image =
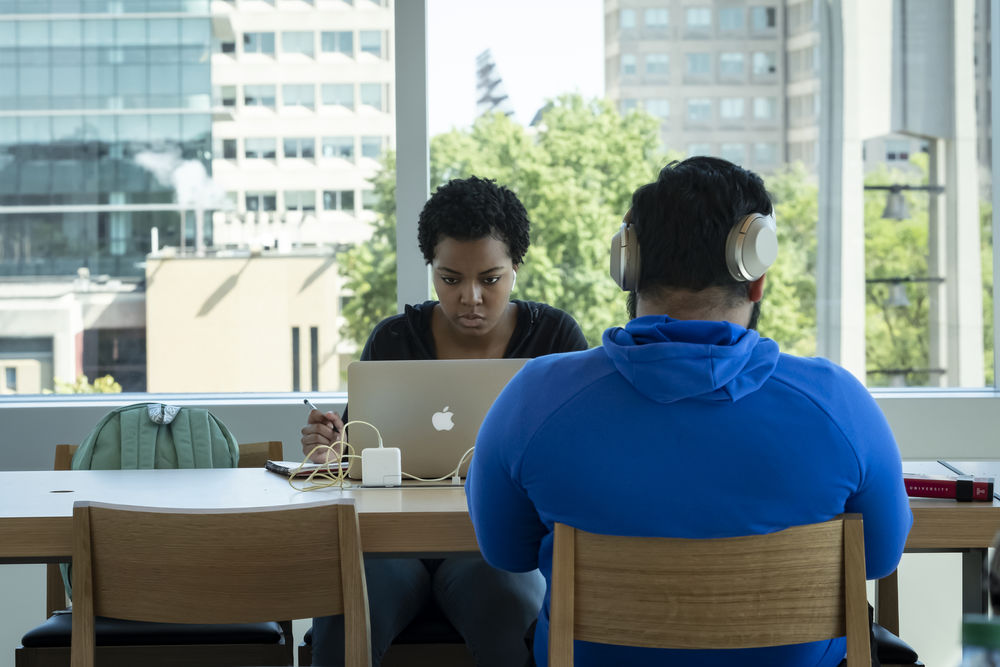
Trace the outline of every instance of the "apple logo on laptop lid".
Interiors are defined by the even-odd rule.
[[[449,406],[445,406],[442,411],[436,412],[432,415],[432,426],[438,431],[450,431],[454,426],[453,417],[454,413],[449,410]]]

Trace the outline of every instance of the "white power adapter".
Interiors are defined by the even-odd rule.
[[[370,447],[362,450],[361,454],[362,462],[362,486],[401,486],[401,456],[400,449],[395,447]]]

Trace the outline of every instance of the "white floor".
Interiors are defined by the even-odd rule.
[[[957,554],[906,554],[899,573],[901,636],[916,649],[923,662],[930,667],[959,667],[961,660],[960,636],[961,612],[960,588],[961,584],[961,557]],[[0,656],[0,667],[14,667],[14,648],[19,644],[20,635],[44,619],[44,565],[1,565],[0,570],[0,647],[4,647]],[[308,621],[295,621],[294,632],[297,643],[308,626]]]

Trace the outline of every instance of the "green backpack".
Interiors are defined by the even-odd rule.
[[[95,470],[177,468],[233,468],[238,466],[239,454],[238,443],[225,424],[205,409],[165,405],[157,403],[139,403],[115,409],[103,418],[86,437],[76,450],[71,465],[72,470]],[[72,574],[69,564],[60,564],[67,596],[72,596]]]
[[[72,470],[180,468],[232,468],[238,465],[239,453],[237,441],[227,427],[207,410],[200,408],[173,406],[156,403],[140,403],[119,408],[106,415],[88,435],[76,450],[71,465]]]

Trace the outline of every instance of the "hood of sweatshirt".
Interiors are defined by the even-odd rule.
[[[653,315],[634,319],[623,328],[613,327],[603,333],[603,347],[619,373],[643,395],[658,403],[668,403],[691,398],[724,401],[735,401],[758,389],[773,373],[779,357],[779,349],[774,341],[762,337],[756,332],[728,322],[689,320],[675,320],[667,316]]]

